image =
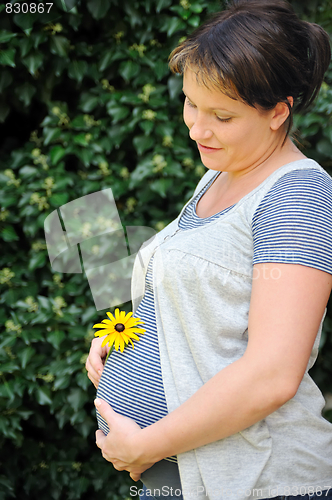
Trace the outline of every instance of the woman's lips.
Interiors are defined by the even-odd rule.
[[[197,142],[198,148],[201,151],[205,153],[211,153],[216,152],[221,150],[223,148],[213,148],[205,146]]]

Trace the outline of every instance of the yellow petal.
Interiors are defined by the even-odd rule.
[[[131,342],[133,348],[134,350],[134,345],[131,339],[128,340]]]
[[[120,348],[121,352],[123,352],[125,345],[125,343],[121,335],[119,340],[120,344]]]
[[[106,330],[100,330],[94,333],[95,338],[96,337],[105,337],[103,336],[108,335],[113,332],[109,332]]]
[[[127,321],[126,326],[128,328],[130,328],[139,324],[144,324],[144,322],[140,320],[138,320],[135,318],[131,318]]]
[[[139,340],[139,337],[133,333],[129,333],[127,332],[125,333],[129,341],[129,339]]]
[[[98,323],[94,325],[93,324],[93,328],[101,328],[108,329],[110,328],[110,325],[106,325],[103,323]],[[112,330],[113,328],[113,326],[111,326]]]
[[[112,324],[114,324],[115,320],[114,316],[109,312],[106,313],[109,318],[110,319]]]
[[[108,335],[108,337],[107,335],[102,343],[102,347],[103,347],[108,343],[110,339],[109,340],[110,335]]]
[[[120,314],[119,318],[123,324],[124,319],[126,315],[125,311],[121,311]]]
[[[140,328],[136,327],[138,328],[132,328],[128,329],[126,333],[131,332],[145,334],[143,333],[147,330]]]
[[[129,320],[133,313],[131,312],[129,312],[125,317],[123,322],[124,322],[125,325],[128,320]]]
[[[117,307],[115,310],[115,320],[118,320],[119,316],[119,310]]]
[[[114,347],[117,351],[118,349],[119,351],[120,339],[119,335],[117,335],[114,342]]]
[[[113,323],[111,320],[105,319],[101,321],[103,322],[101,323],[110,324],[112,325]]]

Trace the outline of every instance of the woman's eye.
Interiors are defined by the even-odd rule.
[[[186,96],[186,101],[187,105],[193,108],[195,108],[195,105],[191,103],[187,97]]]
[[[217,120],[222,122],[225,123],[229,122],[231,121],[231,117],[229,118],[223,118],[216,116]],[[196,108],[196,106],[190,101],[189,101],[188,97],[185,97],[185,101],[188,106],[192,108]]]
[[[224,123],[232,121],[231,120],[231,118],[221,118],[217,116],[217,119],[222,122]]]

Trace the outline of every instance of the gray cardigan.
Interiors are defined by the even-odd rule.
[[[246,350],[249,306],[251,293],[253,248],[251,221],[257,207],[265,195],[279,178],[292,170],[312,168],[325,172],[315,161],[307,159],[287,164],[275,171],[257,187],[238,202],[234,207],[214,221],[203,226],[184,231],[179,228],[178,221],[184,209],[178,217],[141,248],[134,266],[132,284],[133,311],[135,311],[144,293],[145,272],[150,259],[153,254],[154,295],[161,364],[167,404],[170,413],[180,405],[220,370],[241,357]],[[234,435],[179,455],[178,460],[184,500],[203,498],[206,494],[210,500],[234,499],[271,498],[279,495],[313,493],[309,488],[332,487],[332,425],[320,415],[325,403],[323,396],[308,374],[308,370],[314,363],[318,353],[319,341],[325,312],[312,351],[307,369],[296,395],[279,409],[261,421]],[[203,188],[216,172],[208,171],[198,184],[194,196]]]

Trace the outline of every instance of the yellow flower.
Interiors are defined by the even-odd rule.
[[[163,137],[163,140],[162,145],[165,147],[172,147],[173,143],[173,139],[172,136],[167,135]]]
[[[157,114],[156,112],[150,109],[146,110],[144,110],[142,114],[142,118],[148,120],[153,121],[155,118]]]
[[[139,54],[140,57],[143,57],[144,55],[144,53],[147,47],[143,44],[137,45],[139,44],[134,43],[133,45],[128,48],[131,50],[136,50]]]
[[[95,333],[95,336],[100,337],[107,335],[102,344],[103,348],[108,342],[112,348],[113,344],[115,349],[123,352],[125,346],[130,342],[134,349],[134,345],[131,339],[140,340],[136,333],[143,334],[146,330],[136,326],[139,324],[145,323],[138,318],[132,318],[132,311],[127,314],[122,310],[121,313],[118,308],[115,311],[115,317],[109,312],[107,312],[108,319],[103,320],[102,323],[93,324],[93,328],[103,328]]]
[[[183,8],[184,9],[189,9],[189,8],[191,5],[188,0],[181,0],[180,3],[180,4]]]

